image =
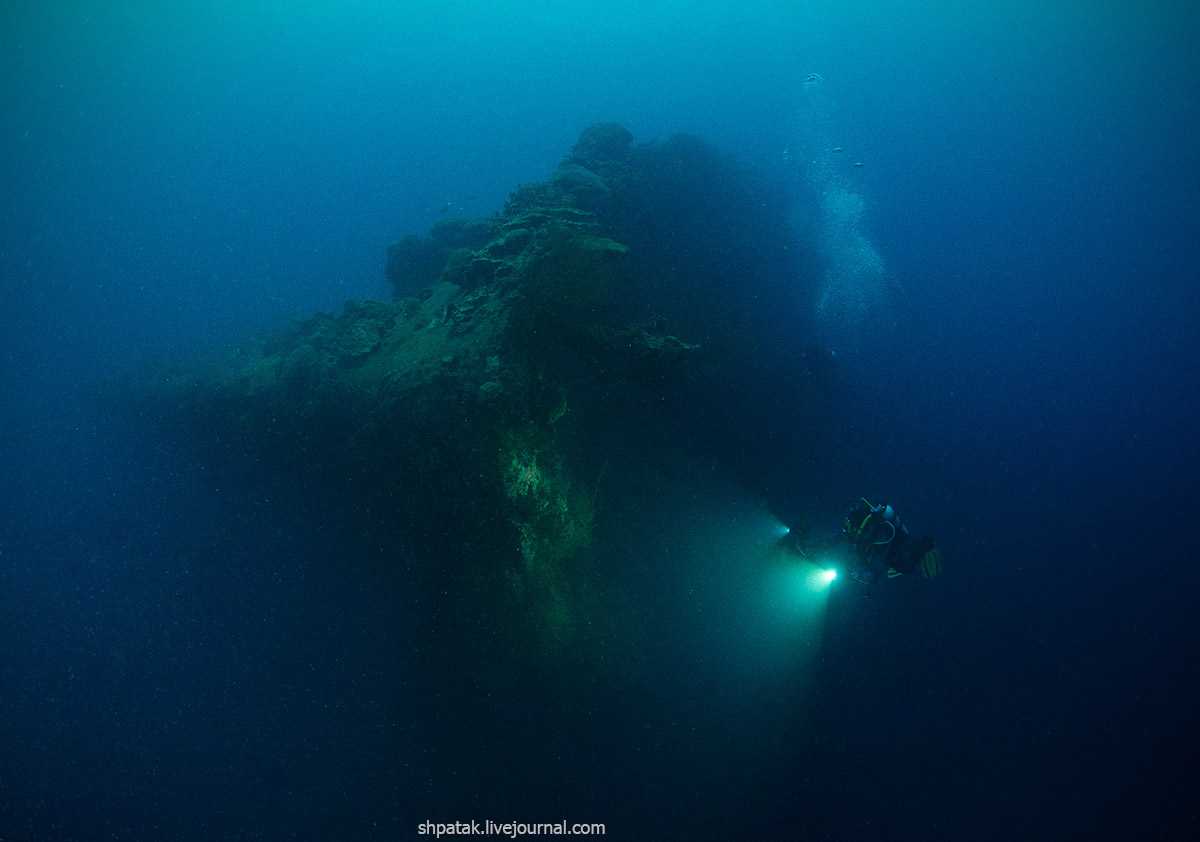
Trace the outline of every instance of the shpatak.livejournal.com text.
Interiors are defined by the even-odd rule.
[[[603,823],[578,823],[570,824],[565,821],[552,823],[497,822],[490,820],[483,821],[435,823],[431,821],[424,821],[418,825],[418,835],[432,835],[436,838],[451,835],[497,835],[510,837],[544,835],[604,835],[607,829]]]

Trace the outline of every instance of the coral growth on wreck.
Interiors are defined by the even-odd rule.
[[[517,188],[501,211],[488,217],[439,221],[425,236],[407,236],[388,250],[387,273],[397,292],[393,301],[348,302],[340,315],[316,315],[247,347],[230,359],[140,384],[166,417],[221,447],[341,489],[342,497],[375,515],[418,562],[414,574],[432,596],[426,623],[442,654],[496,666],[518,659],[595,661],[632,627],[610,620],[622,614],[597,562],[600,477],[612,501],[626,484],[694,463],[741,473],[748,482],[768,482],[774,458],[803,436],[810,394],[802,378],[780,377],[793,363],[767,333],[765,313],[802,307],[787,290],[797,271],[786,233],[785,197],[771,193],[702,141],[684,136],[636,146],[622,126],[601,123],[586,130],[559,169],[544,181]],[[713,408],[745,407],[745,423],[722,424]]]

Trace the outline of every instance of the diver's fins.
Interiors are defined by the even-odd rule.
[[[931,578],[935,577],[941,573],[941,567],[940,552],[936,545],[931,543],[931,545],[922,556],[920,562],[920,567],[922,574],[926,578]]]

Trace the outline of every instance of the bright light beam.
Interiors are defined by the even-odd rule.
[[[836,568],[795,559],[791,557],[784,557],[774,568],[770,587],[775,593],[774,601],[779,612],[786,616],[823,614],[830,587],[838,575]]]
[[[772,517],[769,529],[770,536],[775,540],[781,540],[791,532],[790,528],[779,519]]]

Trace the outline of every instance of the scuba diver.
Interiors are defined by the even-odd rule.
[[[847,513],[840,532],[814,543],[808,543],[808,525],[800,521],[784,538],[784,546],[805,558],[818,559],[823,555],[844,551],[853,578],[869,589],[882,577],[892,578],[919,572],[925,578],[936,577],[941,571],[940,552],[931,535],[925,534],[918,541],[910,542],[910,532],[891,506],[886,504],[874,505],[862,497]]]

